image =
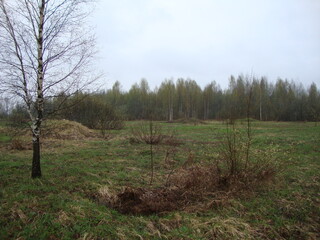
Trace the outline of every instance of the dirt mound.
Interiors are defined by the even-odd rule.
[[[79,140],[95,136],[94,132],[88,128],[77,122],[66,120],[48,120],[43,123],[42,136],[45,138],[65,139],[68,140]]]

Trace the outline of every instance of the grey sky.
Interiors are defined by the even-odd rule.
[[[247,74],[253,73],[257,76],[267,76],[270,81],[275,81],[277,77],[286,78],[309,85],[313,82],[320,86],[320,0],[100,0],[93,15],[93,24],[96,28],[99,54],[99,68],[105,72],[105,79],[108,89],[118,79],[127,91],[135,82],[139,82],[141,78],[146,78],[152,89],[157,86],[166,78],[190,77],[198,82],[201,87],[214,80],[224,88],[228,85],[228,79],[230,75]]]

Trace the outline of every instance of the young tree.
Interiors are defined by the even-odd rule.
[[[20,97],[23,101],[31,121],[30,125],[33,137],[33,147],[32,178],[41,177],[40,156],[40,147],[41,125],[44,118],[45,100],[53,98],[59,93],[64,92],[67,97],[78,90],[82,90],[95,80],[89,75],[90,63],[95,52],[94,45],[94,38],[86,28],[84,24],[88,13],[86,6],[92,0],[0,0],[0,88],[2,92]]]

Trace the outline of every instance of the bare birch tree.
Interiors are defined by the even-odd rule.
[[[30,125],[33,137],[32,141],[33,145],[32,178],[41,177],[40,156],[40,147],[41,125],[44,119],[45,99],[53,98],[62,93],[68,97],[77,91],[83,90],[96,79],[92,76],[90,65],[95,52],[94,43],[94,37],[85,23],[89,13],[88,8],[93,0],[0,0],[0,92],[5,94],[19,97],[24,103],[30,118]]]

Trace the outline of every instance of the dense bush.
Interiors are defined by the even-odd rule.
[[[86,96],[79,97],[69,100],[69,105],[72,107],[64,109],[60,116],[69,120],[76,121],[90,128],[95,129],[100,129],[104,133],[105,130],[114,129],[122,129],[124,125],[123,118],[114,108],[102,99],[97,96],[92,95]]]

